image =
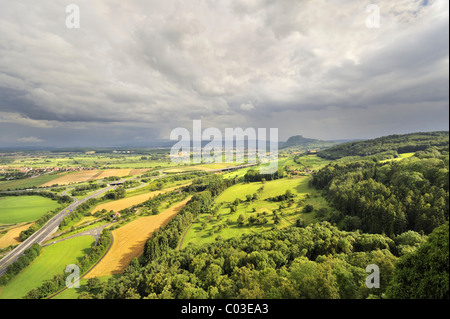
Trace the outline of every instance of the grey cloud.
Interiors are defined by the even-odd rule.
[[[43,142],[43,140],[39,138],[32,136],[28,137],[26,137],[18,138],[18,141],[22,143],[39,143]]]
[[[388,134],[395,130],[422,130],[426,128],[447,129],[449,124],[443,120],[448,101],[448,2],[441,0],[429,1],[427,6],[408,0],[376,2],[382,10],[381,28],[375,29],[365,28],[366,6],[359,1],[236,0],[228,3],[171,1],[77,1],[81,10],[81,29],[69,30],[64,25],[66,15],[64,4],[50,0],[13,2],[1,0],[3,10],[0,14],[0,121],[4,133],[14,139],[33,136],[54,144],[58,140],[52,134],[81,144],[95,134],[95,140],[132,140],[139,135],[167,138],[171,128],[191,125],[193,119],[202,119],[206,125],[221,127],[245,126],[282,128],[281,139],[298,133],[299,125],[309,130],[302,135],[323,138],[341,138]],[[373,120],[369,131],[350,114]],[[408,113],[408,124],[401,120],[403,113]],[[329,129],[323,131],[321,123],[325,123]],[[388,117],[399,122],[386,121]],[[12,124],[18,125],[15,133]]]

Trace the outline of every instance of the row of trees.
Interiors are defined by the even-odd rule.
[[[40,255],[42,247],[38,244],[34,243],[29,249],[25,250],[23,254],[14,262],[8,266],[4,275],[0,277],[0,286],[5,285],[15,276],[23,269],[27,267],[36,258]]]
[[[63,218],[60,224],[60,228],[63,229],[75,221],[80,221],[83,217],[88,216],[91,214],[90,209],[95,205],[98,203],[98,199],[94,198],[91,198],[86,201],[78,206],[70,214]]]
[[[104,229],[101,234],[98,240],[96,245],[91,248],[88,253],[81,258],[77,261],[76,266],[78,267],[80,275],[86,272],[89,268],[93,266],[105,252],[109,246],[111,242],[111,238],[109,230]],[[51,279],[46,281],[40,286],[29,291],[24,297],[24,299],[42,299],[47,297],[63,289],[66,285],[66,278],[72,274],[64,271],[56,275]]]
[[[435,229],[429,236],[427,241],[422,244],[412,252],[404,254],[396,264],[394,271],[393,278],[386,292],[387,297],[398,299],[449,299],[449,275],[450,271],[449,266],[449,222]]]
[[[267,181],[279,179],[284,177],[284,171],[281,167],[277,169],[277,171],[271,174],[264,174],[260,173],[259,169],[252,169],[248,170],[244,176],[244,181],[247,182]]]
[[[214,197],[221,193],[222,191],[236,183],[236,181],[232,179],[224,179],[220,176],[213,174],[209,174],[207,175],[193,180],[193,182],[189,185],[184,187],[183,190],[184,191],[192,193],[202,192],[207,190],[212,194],[210,195]]]
[[[125,198],[126,194],[126,192],[125,188],[121,187],[117,187],[117,188],[107,192],[103,197],[103,199],[108,200],[116,200],[120,199]]]
[[[71,192],[72,196],[78,196],[85,195],[87,192],[95,190],[101,188],[107,187],[107,185],[105,184],[100,184],[93,182],[88,183],[90,184],[76,186]]]
[[[38,230],[65,207],[72,202],[72,198],[66,195],[62,196],[49,192],[30,192],[24,193],[19,192],[17,193],[13,193],[17,196],[32,195],[36,195],[45,197],[53,199],[58,201],[61,205],[61,206],[55,209],[48,212],[42,216],[37,220],[36,220],[34,224],[25,230],[22,231],[19,236],[21,241],[25,240]]]
[[[24,230],[20,233],[19,237],[22,242],[24,241],[37,231],[43,226],[52,218],[64,208],[65,207],[60,207],[55,209],[48,212],[42,216],[31,226],[25,230]]]
[[[154,260],[163,256],[171,249],[175,249],[179,242],[183,231],[200,213],[205,211],[212,202],[212,197],[210,191],[204,191],[195,195],[194,195],[184,208],[172,219],[168,225],[153,233],[152,237],[147,241],[144,248],[144,252],[141,258],[142,263],[146,263],[152,260]]]
[[[31,226],[27,229],[21,232],[19,235],[20,240],[23,241],[25,240],[38,230],[49,220],[55,215],[63,209],[64,207],[72,202],[72,197],[65,195],[58,195],[54,193],[50,192],[46,192],[32,191],[22,192],[18,191],[16,192],[0,193],[0,197],[11,196],[39,196],[49,198],[58,202],[61,206],[55,209],[48,212],[42,216]]]
[[[185,188],[185,191],[193,192],[197,192],[186,205],[167,225],[159,230],[154,232],[151,238],[146,242],[143,254],[140,261],[145,264],[166,254],[171,249],[176,249],[183,232],[197,217],[201,213],[209,212],[213,199],[224,190],[233,184],[234,180],[224,180],[221,176],[213,175],[209,175],[195,180],[192,184]]]
[[[166,202],[169,204],[180,201],[184,200],[189,194],[185,192],[180,193],[176,191],[171,191],[173,192],[168,192],[157,195],[142,203],[121,211],[120,210],[120,214],[127,213],[133,211],[137,208],[141,207],[141,213],[145,214],[150,215],[150,214],[155,215],[159,213],[159,209],[162,203]]]

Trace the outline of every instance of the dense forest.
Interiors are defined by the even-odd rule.
[[[415,133],[400,135],[392,135],[369,140],[352,142],[341,144],[318,152],[318,156],[331,160],[352,156],[368,156],[388,152],[404,153],[422,151],[431,147],[434,146],[440,147],[449,145],[449,131],[438,131],[436,132]]]
[[[277,171],[271,174],[261,174],[259,170],[255,169],[249,169],[244,176],[245,183],[246,182],[268,181],[277,179],[285,177],[284,176],[284,172],[282,168],[278,168]]]
[[[448,148],[438,148],[432,147],[425,151],[417,152],[415,156],[398,161],[377,162],[369,161],[360,161],[348,163],[331,163],[314,174],[311,182],[315,187],[325,190],[327,199],[337,210],[330,218],[330,222],[339,224],[342,228],[347,230],[360,229],[365,232],[374,233],[383,233],[389,236],[411,230],[429,234],[437,227],[449,220],[449,161]]]
[[[140,263],[137,259],[133,260],[120,278],[111,279],[100,287],[98,298],[173,298],[187,299],[204,298],[269,298],[333,298],[378,298],[387,291],[396,296],[408,297],[408,287],[404,285],[405,281],[415,279],[406,267],[395,269],[395,263],[400,260],[405,264],[411,259],[410,255],[399,257],[399,246],[407,244],[404,240],[397,242],[383,235],[341,231],[327,222],[303,228],[291,228],[224,240],[219,240],[211,244],[199,246],[191,245],[180,251],[168,250],[164,256]],[[435,269],[434,277],[419,279],[417,285],[437,284],[434,290],[441,297],[448,297],[448,281],[435,282],[435,277],[441,278],[446,273],[448,279],[448,269]],[[415,250],[425,264],[430,257],[421,250],[435,248],[447,239],[448,248],[448,224],[434,234],[431,241],[425,241],[427,246]],[[378,265],[380,272],[380,289],[371,289],[366,286],[366,267],[371,264]],[[413,240],[408,243],[412,250],[416,242]],[[448,249],[446,254],[439,258],[448,260]]]

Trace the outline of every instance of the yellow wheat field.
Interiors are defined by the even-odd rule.
[[[42,187],[46,187],[51,186],[56,184],[61,185],[66,185],[72,183],[85,182],[94,179],[94,176],[99,172],[95,170],[91,170],[89,171],[81,171],[73,173],[68,174],[40,185]]]
[[[11,245],[16,245],[20,243],[20,233],[25,230],[32,226],[35,223],[26,223],[28,224],[23,224],[16,226],[15,226],[8,228],[8,231],[4,235],[0,237],[0,249],[3,248],[7,247]]]
[[[113,241],[111,248],[105,256],[84,278],[90,278],[123,273],[124,269],[128,266],[131,260],[135,257],[139,257],[144,251],[145,242],[150,238],[154,231],[168,224],[171,219],[184,207],[191,197],[190,197],[157,215],[143,217],[129,223],[124,226],[112,231]]]
[[[134,196],[102,204],[97,206],[92,212],[93,214],[104,209],[108,211],[112,210],[117,212],[123,209],[131,207],[137,205],[146,201],[160,194],[164,193],[169,192],[177,188],[184,186],[185,185],[181,185],[161,190],[149,192],[144,194]]]
[[[116,176],[120,176],[118,177],[137,175],[141,174],[147,171],[149,169],[111,169],[107,170],[92,170],[82,171],[71,173],[50,181],[39,186],[44,187],[51,186],[56,184],[61,185],[66,185],[72,183],[86,182],[87,181],[102,179],[107,177]]]

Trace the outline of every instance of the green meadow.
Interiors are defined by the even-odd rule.
[[[412,152],[408,153],[403,153],[399,154],[399,157],[398,158],[383,160],[379,162],[382,162],[397,161],[407,158],[412,157],[415,153],[416,152]]]
[[[44,197],[32,195],[34,196],[18,196],[0,197],[0,224],[13,224],[32,221],[36,220],[49,211],[55,209],[59,206],[58,202]]]
[[[321,208],[328,210],[329,206],[319,192],[308,186],[309,177],[301,177],[299,178],[287,178],[266,182],[243,183],[232,186],[223,192],[216,200],[212,212],[200,215],[185,234],[181,247],[186,247],[189,243],[200,244],[213,242],[219,236],[224,239],[239,236],[243,234],[255,233],[270,230],[274,228],[281,228],[295,226],[299,217],[307,224],[318,221],[316,211]],[[295,195],[291,204],[287,201],[280,202],[268,201],[267,199],[284,194],[288,189]],[[314,207],[313,212],[306,213],[303,209],[308,204]],[[237,197],[241,201],[236,207],[234,212],[231,206]],[[264,223],[248,223],[252,219],[266,219]],[[257,193],[258,199],[247,202],[247,195],[252,196]],[[239,225],[238,220],[241,214],[247,220]],[[277,215],[278,223],[274,222]]]
[[[65,175],[65,173],[61,173],[63,174],[47,174],[43,175],[33,178],[21,179],[10,181],[5,181],[1,183],[0,184],[0,191],[8,190],[23,189],[35,187],[37,187],[48,182]]]
[[[306,155],[297,158],[297,162],[294,161],[294,157],[289,157],[279,162],[284,167],[291,169],[303,170],[306,169],[313,170],[317,170],[323,167],[329,163],[331,162],[329,161],[321,158],[316,155]]]
[[[67,265],[74,264],[89,251],[94,241],[93,236],[80,236],[57,243],[43,248],[40,255],[33,261],[31,265],[22,271],[5,286],[0,288],[0,299],[18,299],[24,297],[28,291],[38,287],[45,281],[51,279],[56,275],[64,272]]]

